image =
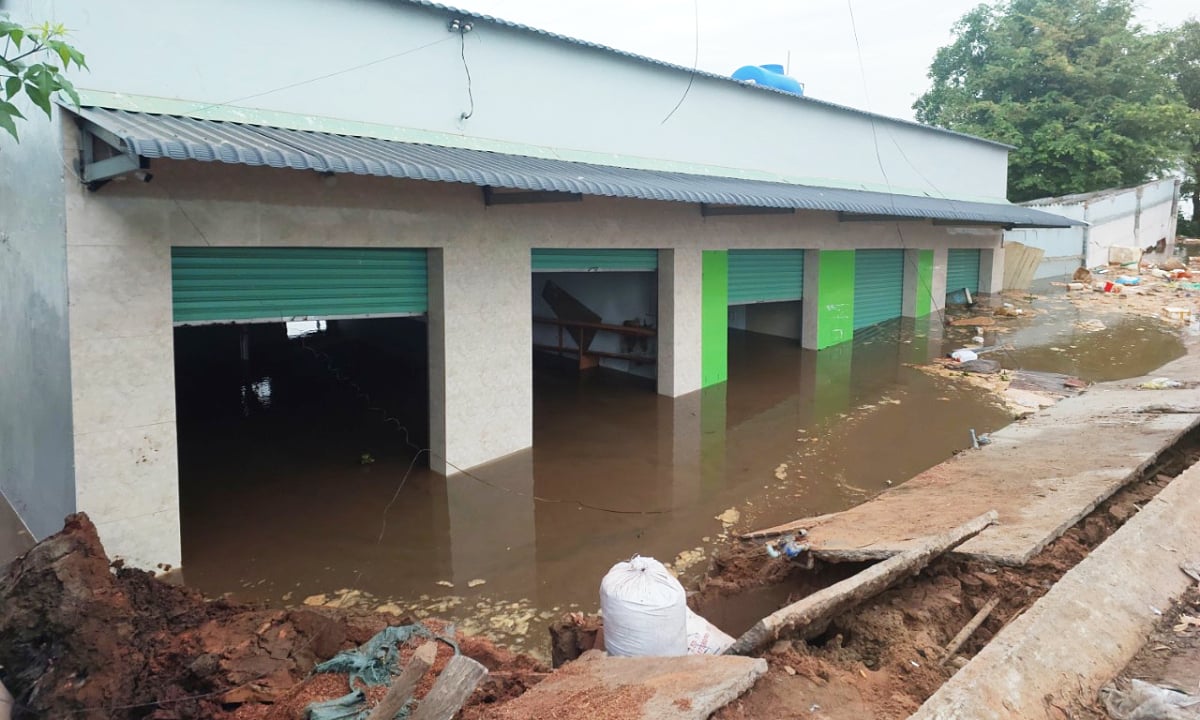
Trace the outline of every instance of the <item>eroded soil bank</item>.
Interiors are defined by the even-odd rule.
[[[744,697],[722,710],[716,717],[726,720],[763,717],[866,718],[888,719],[907,717],[1010,620],[1026,610],[1061,577],[1133,515],[1173,477],[1200,458],[1200,433],[1194,432],[1162,455],[1139,480],[1126,486],[1022,567],[1014,568],[945,558],[919,574],[834,620],[823,634],[811,641],[783,638],[765,654],[771,671]],[[781,605],[810,592],[798,585],[830,584],[853,570],[843,565],[819,566],[807,572],[783,559],[770,559],[760,543],[746,542],[716,557],[712,571],[691,600],[700,613],[718,607],[728,619],[745,596],[749,604],[761,603],[764,587],[770,587]],[[1000,604],[954,657],[946,657],[943,649],[983,605],[998,597]],[[727,627],[734,635],[749,627]]]
[[[325,608],[269,610],[217,600],[208,602],[197,591],[167,584],[142,571],[112,566],[86,514],[68,516],[64,530],[44,540],[12,564],[0,581],[0,679],[15,698],[13,718],[149,718],[171,720],[189,718],[298,720],[308,702],[344,696],[350,689],[346,674],[310,675],[315,663],[362,644],[386,626],[409,624],[410,620],[389,614]],[[454,634],[459,650],[494,671],[469,700],[466,714],[472,717],[494,702],[521,693],[545,671],[535,659],[510,653],[484,640]],[[384,688],[371,690],[376,701]],[[454,632],[437,624],[435,632]]]

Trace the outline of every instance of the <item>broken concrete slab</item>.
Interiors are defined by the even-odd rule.
[[[1098,384],[1082,396],[1067,399],[1031,417],[991,434],[992,443],[978,451],[964,452],[861,505],[844,512],[797,521],[742,536],[756,538],[804,527],[814,556],[828,561],[867,561],[883,559],[910,548],[920,537],[947,530],[993,508],[999,512],[999,524],[958,547],[952,555],[1011,565],[1021,565],[1154,462],[1159,454],[1200,423],[1200,414],[1187,411],[1200,408],[1200,390],[1189,388],[1156,391],[1136,390],[1148,377]],[[1163,366],[1153,374],[1181,380],[1200,379],[1200,358],[1193,354]]]
[[[1141,647],[1162,612],[1195,581],[1179,569],[1181,564],[1200,556],[1200,525],[1194,521],[1200,511],[1200,465],[1194,465],[1175,479],[1128,522],[1058,581],[1044,597],[998,633],[984,649],[922,705],[910,720],[1061,718],[1058,708],[1069,708],[1074,701],[1091,704],[1100,688],[1119,672]]]
[[[526,718],[549,717],[566,720],[618,717],[624,719],[703,720],[748,690],[767,670],[767,661],[761,658],[697,655],[678,657],[609,657],[591,650],[578,660],[562,667],[526,693],[496,709],[489,717],[495,720],[522,720]]]

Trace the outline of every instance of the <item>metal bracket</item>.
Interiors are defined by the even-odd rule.
[[[80,156],[77,168],[80,181],[91,191],[95,191],[116,177],[132,172],[149,169],[149,160],[133,153],[117,135],[87,120],[78,120],[80,132]],[[111,148],[114,154],[101,160],[96,159],[96,142],[101,142]]]
[[[582,202],[582,193],[577,193],[550,191],[528,191],[496,192],[492,186],[483,186],[482,191],[485,206],[516,204],[533,204],[571,202]]]
[[[927,222],[929,218],[890,215],[882,214],[867,214],[843,212],[838,212],[838,222],[886,222],[890,223],[899,222]]]
[[[763,215],[795,214],[795,209],[782,207],[761,207],[700,203],[700,212],[703,217],[724,216]]]
[[[1012,223],[1008,223],[997,221],[974,221],[962,220],[940,219],[933,219],[931,223],[935,226],[954,227],[980,227],[1010,230],[1014,227]]]

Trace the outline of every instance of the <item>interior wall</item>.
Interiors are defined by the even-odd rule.
[[[654,328],[658,328],[657,272],[614,272],[537,272],[532,275],[532,313],[534,317],[557,317],[542,295],[548,281],[552,281],[600,316],[603,323],[621,325],[627,322],[634,322]],[[604,358],[599,361],[602,367],[650,378],[655,377],[655,363],[641,364],[619,359]],[[631,340],[612,333],[598,333],[590,345],[591,349],[607,352],[631,352],[626,346]],[[540,344],[558,344],[558,328],[551,325],[533,323],[533,342]],[[644,346],[639,345],[637,351],[654,356],[657,344],[652,340]],[[564,344],[573,347],[574,343],[564,329]]]

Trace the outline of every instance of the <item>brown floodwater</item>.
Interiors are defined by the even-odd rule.
[[[384,331],[350,338],[331,332],[288,340],[279,328],[252,331],[247,361],[240,361],[236,328],[183,328],[176,333],[180,463],[185,581],[209,594],[282,605],[351,588],[420,616],[437,614],[537,653],[547,651],[546,621],[566,610],[596,611],[599,580],[612,564],[638,553],[673,562],[686,579],[704,570],[704,556],[732,529],[743,530],[850,507],[942,461],[970,444],[969,429],[991,432],[1010,422],[1010,415],[982,392],[907,367],[955,348],[975,331],[894,322],[860,333],[854,342],[817,353],[800,349],[795,341],[738,331],[730,332],[728,383],[674,400],[655,394],[652,381],[606,370],[579,373],[539,359],[534,370],[534,448],[448,479],[432,474],[411,447],[427,441],[423,324],[398,320]],[[1073,372],[1092,380],[1139,374],[1183,352],[1177,337],[1154,321],[1116,319],[1102,332],[1077,332],[1069,309],[1047,302],[1045,312],[1001,338],[1015,347],[1001,359],[1007,367]]]

